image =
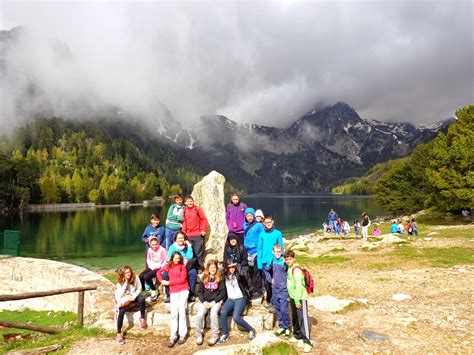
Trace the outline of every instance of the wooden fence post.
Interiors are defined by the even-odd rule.
[[[78,295],[78,313],[77,311],[78,316],[77,320],[79,325],[82,326],[83,326],[83,322],[84,306],[84,291],[80,291]]]

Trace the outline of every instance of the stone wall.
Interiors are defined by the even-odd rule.
[[[18,294],[29,292],[45,291],[66,288],[97,285],[97,291],[85,291],[84,314],[86,324],[99,326],[103,323],[113,321],[114,314],[113,287],[112,283],[103,277],[86,269],[69,264],[50,260],[20,257],[2,257],[0,261],[0,294]],[[0,302],[0,310],[20,310],[26,308],[37,310],[70,311],[77,313],[78,292],[68,294],[14,301]]]

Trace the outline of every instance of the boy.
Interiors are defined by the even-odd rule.
[[[264,284],[266,292],[266,298],[267,302],[266,307],[273,313],[273,307],[271,303],[272,295],[272,284],[266,280],[271,280],[271,276],[267,275],[270,264],[273,258],[273,248],[275,244],[279,244],[282,248],[282,252],[284,253],[283,237],[281,232],[274,228],[274,221],[272,216],[268,215],[264,218],[263,226],[264,224],[264,231],[260,233],[258,241],[257,252],[257,265],[259,270],[263,270],[264,280],[265,280]]]
[[[303,341],[304,345],[303,352],[311,352],[312,348],[312,343],[310,339],[310,326],[308,314],[308,302],[307,304],[308,295],[304,283],[304,277],[302,269],[296,262],[294,252],[290,250],[285,253],[285,262],[288,267],[287,278],[287,286],[290,299],[290,306],[292,315],[293,337],[288,341],[292,342]]]
[[[204,213],[201,208],[195,205],[193,197],[189,195],[185,199],[186,208],[184,209],[182,230],[188,237],[189,242],[191,243],[194,254],[197,258],[199,264],[198,269],[198,273],[202,273],[204,269],[204,236],[208,229],[208,221]]]
[[[168,250],[174,241],[174,234],[182,228],[183,216],[183,212],[185,207],[183,204],[183,196],[179,194],[176,194],[174,199],[176,204],[171,205],[168,210],[166,221],[166,231],[165,235],[166,235],[164,247]]]
[[[269,273],[271,276],[271,280],[269,280],[272,286],[272,297],[271,301],[276,313],[280,329],[274,334],[277,336],[285,335],[288,339],[290,335],[290,322],[288,310],[288,301],[287,278],[286,267],[284,258],[282,255],[282,248],[280,244],[275,244],[273,247],[273,258],[270,266]]]
[[[165,229],[163,226],[159,226],[160,221],[160,217],[159,214],[152,214],[150,218],[150,225],[147,226],[144,231],[141,237],[142,241],[146,243],[146,252],[150,246],[149,247],[149,242],[152,237],[156,237],[158,240],[160,245],[164,245],[163,243],[165,235]]]

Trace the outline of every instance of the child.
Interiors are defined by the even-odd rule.
[[[263,211],[261,209],[257,209],[255,212],[255,218],[257,222],[262,223],[263,223],[264,217]]]
[[[118,271],[118,277],[115,295],[115,302],[118,313],[117,322],[117,335],[116,340],[118,345],[123,345],[125,341],[121,331],[122,326],[125,313],[130,305],[133,305],[138,303],[141,317],[140,320],[140,330],[145,331],[147,327],[145,312],[145,297],[140,294],[142,287],[139,277],[135,275],[130,266],[122,266]]]
[[[222,302],[226,296],[226,292],[224,280],[218,266],[218,262],[215,260],[209,260],[207,264],[206,269],[203,273],[202,282],[198,290],[198,295],[200,303],[196,317],[196,345],[202,345],[203,341],[203,333],[206,315],[208,311],[210,312],[211,328],[213,333],[212,337],[208,340],[208,345],[213,346],[219,339],[219,318],[218,314],[222,306]]]
[[[159,226],[160,220],[160,218],[159,214],[152,214],[150,218],[150,225],[147,226],[144,231],[141,237],[142,241],[147,244],[146,245],[146,250],[148,250],[149,246],[149,239],[152,237],[156,237],[162,246],[165,235],[165,229],[163,226]]]
[[[413,220],[412,218],[411,223],[412,233],[416,236],[418,236],[417,224],[414,218]]]
[[[350,226],[348,222],[343,220],[342,221],[342,230],[344,237],[347,237],[350,232]]]
[[[233,319],[237,324],[245,329],[249,332],[248,341],[250,341],[255,338],[256,332],[254,328],[243,319],[241,315],[248,301],[248,287],[246,279],[237,272],[236,264],[229,260],[225,268],[224,275],[227,298],[221,310],[220,316],[222,329],[222,334],[217,343],[222,344],[229,340],[229,335],[227,317],[230,312],[233,312]]]
[[[187,239],[186,234],[180,231],[173,236],[175,241],[170,247],[168,251],[168,259],[169,261],[174,252],[179,252],[183,258],[187,270],[189,289],[189,297],[188,302],[194,302],[194,295],[197,276],[197,260],[194,255],[193,250],[191,243]],[[169,297],[165,298],[165,303],[169,303]],[[167,287],[167,293],[170,291]]]
[[[162,275],[161,273],[163,268],[167,263],[167,253],[165,249],[160,245],[156,237],[151,237],[149,241],[150,247],[147,252],[147,267],[139,276],[142,286],[142,290],[145,291],[145,284],[149,286],[152,291],[151,301],[155,302],[159,294],[154,284],[153,279],[155,276],[160,285],[162,280]]]
[[[268,273],[268,269],[273,258],[273,248],[275,244],[279,244],[282,248],[282,252],[284,253],[283,237],[281,232],[274,228],[274,221],[272,216],[266,215],[264,221],[264,231],[260,233],[257,250],[257,259],[258,269],[263,270],[265,288],[266,292],[267,308],[273,312],[273,307],[271,304],[272,284],[265,280],[272,279],[264,273]]]
[[[369,218],[366,212],[363,212],[362,215],[362,224],[361,222],[362,228],[362,238],[365,240],[369,239],[368,238],[368,227],[369,227],[371,223]]]
[[[276,313],[280,329],[274,334],[277,336],[285,335],[288,339],[290,335],[290,323],[288,311],[288,298],[286,265],[282,253],[282,248],[279,244],[275,244],[273,248],[273,257],[270,269],[272,289],[272,299],[271,301]]]
[[[373,236],[378,237],[381,233],[381,231],[377,225],[375,225],[372,232]]]
[[[240,196],[236,192],[232,193],[230,202],[226,208],[226,222],[229,232],[237,235],[240,245],[244,245],[244,228],[245,216],[244,212],[247,208],[247,205],[240,200]]]
[[[413,231],[411,226],[411,222],[409,219],[406,225],[405,224],[405,229],[409,235],[413,235]]]
[[[399,233],[398,232],[398,228],[397,224],[395,220],[393,220],[390,228],[390,232],[393,234]]]
[[[400,219],[398,219],[397,230],[398,233],[403,235],[405,233],[405,229],[403,223]]]
[[[287,286],[290,299],[290,306],[292,314],[293,332],[293,337],[288,341],[293,342],[297,342],[298,340],[302,340],[304,344],[303,352],[311,352],[312,348],[312,343],[310,339],[310,326],[308,314],[308,306],[307,302],[308,296],[304,283],[304,276],[301,267],[296,262],[294,252],[290,250],[285,253],[285,262],[288,267],[287,278]]]
[[[204,268],[204,236],[208,229],[208,221],[204,213],[201,208],[195,205],[194,200],[192,196],[186,196],[185,203],[186,207],[183,214],[183,223],[182,230],[188,237],[198,261],[198,272],[200,273]]]
[[[262,284],[262,275],[261,270],[258,269],[257,264],[258,260],[257,255],[258,242],[260,233],[264,230],[263,224],[256,221],[254,209],[249,207],[245,211],[246,221],[244,224],[244,245],[247,251],[248,258],[249,276],[251,283],[251,299],[262,299],[263,295]]]
[[[163,280],[162,283],[169,286],[171,315],[170,324],[170,340],[167,347],[172,348],[177,344],[184,344],[186,340],[187,330],[187,325],[186,314],[189,291],[189,287],[187,279],[187,272],[186,267],[183,262],[183,258],[180,253],[176,251],[171,256],[167,269],[169,280]]]
[[[358,220],[359,219],[354,219],[353,225],[356,237],[360,236],[359,235],[360,224]]]
[[[240,244],[238,236],[230,231],[224,247],[223,264],[227,266],[227,261],[230,260],[237,264],[237,269],[239,273],[245,277],[247,277],[248,271],[248,256],[247,251],[244,246]]]
[[[176,194],[174,199],[175,203],[169,207],[166,220],[165,239],[165,243],[164,247],[168,250],[171,245],[173,244],[174,240],[173,238],[175,233],[179,231],[182,227],[184,206],[183,203],[183,196],[179,194]]]

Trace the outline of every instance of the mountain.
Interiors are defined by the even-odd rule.
[[[305,192],[326,191],[335,183],[350,177],[360,176],[377,163],[407,155],[417,145],[432,140],[440,130],[445,130],[452,120],[443,121],[433,127],[420,127],[407,123],[384,123],[372,120],[364,120],[347,104],[340,102],[333,105],[310,111],[285,129],[249,124],[239,124],[222,115],[202,116],[199,121],[190,127],[177,132],[177,121],[171,123],[172,135],[163,127],[158,131],[158,135],[185,150],[187,156],[197,165],[205,170],[217,170],[223,173],[233,185],[246,188],[250,192]]]

